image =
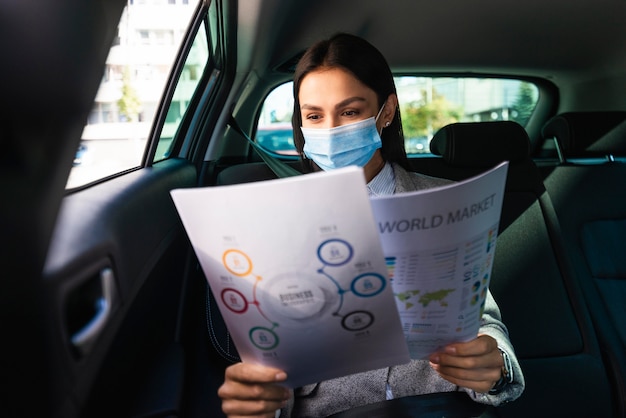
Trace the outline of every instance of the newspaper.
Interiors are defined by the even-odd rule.
[[[406,363],[412,358],[424,358],[449,342],[470,340],[476,336],[489,282],[508,164],[504,163],[488,172],[469,180],[433,189],[369,199],[361,168],[351,167],[276,180],[227,186],[172,190],[171,194],[190,240],[242,360],[277,367],[288,374],[287,386],[296,387],[354,373]]]
[[[390,279],[408,346],[413,359],[424,359],[442,347],[453,342],[470,340],[476,337],[484,308],[489,286],[508,167],[508,162],[504,162],[485,173],[464,181],[433,189],[373,198],[371,202],[378,228]]]

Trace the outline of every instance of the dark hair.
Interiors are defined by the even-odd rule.
[[[384,56],[371,44],[360,37],[344,33],[339,33],[327,40],[320,41],[308,48],[303,55],[296,66],[293,85],[294,101],[294,109],[292,120],[295,146],[302,158],[305,159],[303,151],[304,139],[300,128],[302,124],[299,100],[298,96],[302,79],[311,72],[321,67],[340,68],[353,74],[357,79],[376,93],[378,100],[378,108],[382,106],[390,94],[396,94],[396,89],[392,73]],[[381,137],[382,141],[381,153],[384,160],[398,163],[406,169],[410,169],[405,149],[399,108],[397,107],[391,124],[383,130]]]

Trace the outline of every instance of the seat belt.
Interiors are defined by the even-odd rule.
[[[291,176],[302,175],[302,173],[278,159],[260,146],[249,137],[240,127],[233,116],[231,114],[227,123],[229,126],[246,139],[247,139],[254,149],[273,172],[280,178],[291,177]]]

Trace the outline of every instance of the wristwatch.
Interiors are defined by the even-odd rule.
[[[492,389],[487,393],[494,395],[500,393],[504,388],[508,384],[513,382],[514,378],[513,370],[510,358],[506,351],[498,347],[503,359],[503,364],[501,376]]]

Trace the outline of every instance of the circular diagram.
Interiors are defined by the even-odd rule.
[[[369,327],[373,324],[374,320],[374,316],[370,312],[364,311],[355,311],[346,315],[342,320],[342,325],[344,329],[351,331],[359,331],[365,329]]]
[[[280,274],[270,280],[262,280],[257,290],[257,297],[259,301],[259,308],[266,313],[268,318],[272,318],[275,322],[287,327],[300,327],[305,326],[306,322],[314,320],[330,312],[339,297],[337,291],[332,289],[332,282],[319,275],[288,271]]]
[[[480,295],[476,294],[472,296],[470,300],[470,304],[471,306],[475,306],[480,300],[479,296]]]
[[[277,335],[271,329],[263,327],[255,327],[250,330],[249,335],[250,341],[258,348],[264,350],[270,350],[276,347],[279,343],[279,339]]]
[[[284,318],[298,320],[306,319],[314,316],[320,312],[324,307],[326,303],[326,298],[324,293],[320,287],[315,284],[315,280],[300,279],[296,276],[290,276],[281,279],[273,280],[266,292],[262,289],[262,298],[263,302],[267,302],[271,305],[268,309]]]
[[[323,242],[318,248],[318,258],[325,264],[331,266],[340,266],[349,262],[353,255],[353,248],[348,242],[338,239],[331,239]]]
[[[380,275],[376,273],[365,273],[358,276],[352,281],[351,285],[351,289],[354,294],[361,297],[369,297],[374,296],[378,294],[384,290],[386,282],[384,278]]]
[[[247,310],[248,306],[247,300],[244,295],[240,292],[234,289],[226,288],[221,293],[221,298],[225,306],[230,310],[234,312],[239,314],[243,313]]]
[[[238,250],[232,249],[224,252],[222,259],[223,264],[228,271],[234,275],[241,277],[246,276],[251,273],[253,267],[250,258],[246,254]]]

